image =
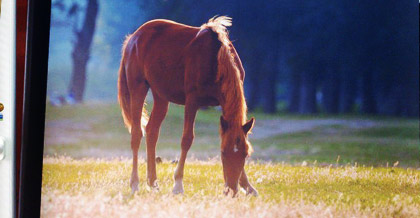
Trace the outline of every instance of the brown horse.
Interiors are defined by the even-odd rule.
[[[185,105],[184,122],[184,127],[181,145],[181,155],[174,176],[175,184],[173,190],[173,194],[184,193],[182,181],[185,161],[194,137],[194,123],[197,111],[200,107],[221,105],[223,113],[220,119],[221,153],[225,183],[225,193],[232,191],[236,195],[238,188],[238,183],[246,190],[247,194],[257,195],[257,192],[248,181],[244,168],[245,158],[251,154],[252,148],[247,136],[254,123],[254,118],[247,122],[246,117],[247,109],[243,90],[244,70],[240,59],[233,45],[229,39],[226,27],[231,25],[231,18],[222,16],[213,18],[200,27],[193,27],[162,19],[149,21],[137,29],[135,33],[127,37],[123,45],[118,84],[118,97],[125,124],[131,133],[131,146],[133,154],[133,165],[130,183],[133,193],[137,190],[139,181],[137,167],[138,151],[142,136],[146,135],[147,153],[147,184],[152,188],[158,189],[156,177],[155,150],[161,124],[166,115],[169,102]],[[154,101],[153,108],[149,120],[143,106],[149,87],[152,91]]]

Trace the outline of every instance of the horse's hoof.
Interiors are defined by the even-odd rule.
[[[248,188],[246,195],[250,195],[256,197],[258,196],[258,191],[252,187]]]
[[[131,185],[131,194],[135,194],[135,192],[139,190],[138,185],[140,184],[137,182],[133,183]]]
[[[174,195],[183,194],[184,194],[184,190],[181,188],[182,189],[174,188],[172,192]]]
[[[139,180],[137,175],[133,175],[133,173],[130,179],[130,185],[132,194],[133,194],[140,189],[138,187],[139,185]]]
[[[239,195],[237,195],[238,191],[238,188],[236,191],[226,186],[225,187],[223,191],[223,194],[226,196],[232,197],[233,198]]]
[[[158,185],[157,184],[153,186],[151,186],[147,185],[147,190],[150,192],[155,192],[156,193],[160,191],[160,189]]]
[[[182,194],[184,193],[184,190],[183,185],[181,180],[177,180],[179,181],[175,181],[175,182],[172,193],[175,195]]]
[[[147,186],[147,190],[150,191],[155,192],[159,192],[160,190],[157,182],[156,180],[151,184],[153,185],[148,184]]]
[[[160,190],[158,186],[147,186],[147,190],[150,192],[153,192],[158,193]]]

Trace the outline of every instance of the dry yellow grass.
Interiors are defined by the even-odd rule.
[[[354,205],[348,208],[342,209],[337,205],[326,205],[322,202],[318,204],[306,203],[303,201],[294,202],[284,201],[276,203],[270,202],[266,202],[260,199],[251,201],[243,196],[236,199],[224,197],[193,196],[192,197],[150,194],[147,196],[135,196],[127,202],[121,194],[112,198],[108,196],[99,194],[94,196],[74,195],[76,196],[50,193],[43,197],[42,217],[162,217],[166,218],[171,217],[418,217],[420,213],[418,206],[412,205],[394,205],[387,207],[380,207],[367,210],[362,210],[359,205]]]
[[[282,164],[271,164],[249,163],[246,167],[250,178],[261,194],[258,198],[248,197],[241,193],[238,198],[233,198],[222,196],[223,184],[222,169],[218,161],[193,161],[187,163],[185,175],[185,195],[174,196],[170,193],[172,186],[172,175],[175,165],[165,162],[158,165],[158,176],[160,187],[160,193],[150,192],[145,188],[145,162],[140,160],[139,172],[141,185],[139,193],[131,195],[129,190],[130,160],[124,159],[105,160],[101,159],[91,159],[75,160],[68,158],[49,158],[44,159],[42,201],[42,217],[213,217],[420,217],[420,171],[415,169],[387,168],[371,168],[350,166],[336,167],[302,166],[294,166]]]

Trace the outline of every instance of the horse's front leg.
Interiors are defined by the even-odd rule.
[[[243,169],[241,173],[241,175],[239,181],[240,186],[245,189],[247,195],[259,196],[258,195],[258,191],[249,183],[248,178],[245,172],[245,169]]]
[[[160,98],[156,95],[154,95],[154,103],[152,112],[148,123],[146,127],[146,133],[147,155],[147,185],[153,189],[158,190],[158,185],[156,182],[157,177],[156,174],[156,162],[155,158],[156,156],[155,152],[156,150],[156,146],[160,130],[161,125],[167,113],[168,109],[168,101],[164,100]]]
[[[185,106],[184,121],[184,127],[181,145],[181,155],[175,171],[174,176],[175,183],[173,189],[173,194],[179,194],[184,192],[183,183],[183,178],[184,166],[187,154],[192,144],[194,136],[194,123],[198,107],[195,103],[187,98]]]

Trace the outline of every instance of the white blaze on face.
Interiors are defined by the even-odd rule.
[[[236,144],[235,143],[233,150],[235,153],[238,152],[238,149]]]

